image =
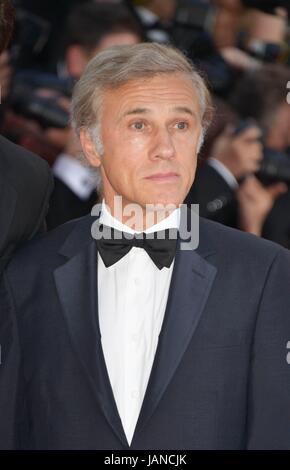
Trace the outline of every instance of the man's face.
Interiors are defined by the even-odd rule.
[[[107,204],[112,208],[114,196],[122,195],[123,206],[129,203],[137,203],[144,208],[146,204],[173,204],[177,206],[183,202],[192,184],[196,170],[198,141],[201,134],[201,118],[198,98],[191,81],[181,74],[158,75],[151,79],[132,81],[116,89],[105,92],[101,114],[102,139],[104,150],[103,156],[94,160],[95,167],[101,165],[104,198]]]
[[[119,32],[108,32],[100,41],[96,47],[88,52],[85,48],[79,45],[72,45],[67,49],[66,54],[65,60],[67,69],[69,74],[75,78],[79,79],[83,73],[89,61],[98,53],[110,47],[118,45],[131,45],[136,44],[140,42],[140,37],[133,32],[124,30]]]

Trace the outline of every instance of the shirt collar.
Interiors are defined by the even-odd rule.
[[[52,169],[54,175],[59,179],[75,194],[82,200],[87,200],[91,196],[92,192],[96,190],[97,184],[96,178],[94,174],[90,168],[88,168],[83,165],[73,157],[67,154],[63,153],[58,156],[55,162]]]
[[[99,220],[101,224],[114,228],[119,231],[126,232],[132,234],[136,233],[140,233],[140,231],[133,230],[128,226],[124,224],[119,220],[111,215],[105,203],[103,198],[101,209],[101,214]],[[176,208],[170,215],[159,222],[153,225],[144,231],[144,233],[150,233],[162,230],[173,228],[179,228],[180,222],[180,208]]]
[[[137,9],[138,12],[145,24],[148,25],[154,24],[155,22],[159,20],[159,17],[154,13],[150,10],[144,7],[140,6]]]

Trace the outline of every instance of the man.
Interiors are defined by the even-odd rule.
[[[194,179],[198,151],[210,117],[210,100],[205,84],[182,53],[170,47],[154,44],[113,47],[97,55],[90,63],[74,91],[73,104],[73,124],[80,137],[85,157],[102,177],[103,202],[99,219],[89,216],[63,225],[21,250],[9,266],[2,284],[1,306],[17,315],[23,354],[22,368],[20,372],[15,426],[17,447],[36,449],[217,449],[289,448],[290,436],[290,371],[287,359],[290,330],[290,257],[287,251],[275,244],[200,218],[200,243],[196,250],[184,241],[183,227],[191,212],[184,214],[182,203]],[[198,229],[194,212],[193,237]],[[113,237],[106,237],[111,229]]]

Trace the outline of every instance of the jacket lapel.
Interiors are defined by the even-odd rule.
[[[216,275],[217,269],[195,250],[181,251],[179,248],[176,255],[166,310],[152,369],[132,443],[135,437],[142,429],[155,410],[159,402],[175,372],[195,332],[211,289],[214,280]]]
[[[97,319],[98,313],[98,299],[97,294],[98,290],[97,277],[97,254],[96,245],[90,235],[89,228],[86,235],[87,242],[77,254],[75,249],[81,245],[76,233],[72,234],[61,249],[61,254],[69,258],[67,262],[56,269],[54,273],[57,290],[74,348],[81,362],[84,371],[94,391],[100,407],[113,430],[123,444],[128,445],[115,402],[106,367],[101,344],[101,337]],[[93,218],[90,219],[92,225]]]

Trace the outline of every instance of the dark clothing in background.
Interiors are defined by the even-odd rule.
[[[92,207],[97,203],[97,193],[94,191],[88,199],[84,200],[80,199],[67,185],[58,178],[54,176],[54,189],[50,201],[49,210],[46,218],[48,231],[70,220],[90,214]]]
[[[16,415],[17,447],[32,449],[218,449],[290,449],[290,367],[286,360],[290,329],[290,253],[275,244],[200,218],[200,243],[197,249],[182,250],[178,244],[165,316],[148,386],[132,442],[129,448],[115,403],[103,356],[98,318],[97,247],[91,236],[91,228],[95,218],[88,216],[59,227],[40,239],[31,242],[14,257],[3,278],[1,290],[1,308],[17,318],[23,353],[23,367],[19,378]]]
[[[66,20],[68,15],[74,6],[83,2],[84,0],[33,0],[16,0],[16,5],[34,15],[35,15],[48,22],[49,28],[49,33],[48,40],[40,54],[39,54],[33,59],[33,54],[30,59],[30,63],[27,63],[25,68],[39,68],[43,71],[50,72],[56,72],[56,64],[59,59],[59,53],[62,46],[62,38]]]
[[[231,227],[237,228],[237,210],[238,208],[235,193],[222,176],[211,166],[205,163],[197,169],[197,170],[194,182],[186,198],[185,203],[190,204],[199,204],[199,210],[200,216],[205,217]],[[220,198],[226,201],[221,208],[215,211],[211,211],[208,204]]]
[[[274,205],[267,217],[263,227],[262,235],[263,237],[276,242],[289,249],[290,249],[290,192],[288,189],[288,192],[282,195],[276,200]]]
[[[200,215],[228,226],[235,228],[239,228],[238,221],[238,203],[235,194],[235,190],[232,189],[221,175],[211,166],[205,162],[197,171],[195,180],[190,190],[185,202],[188,204],[199,204]],[[280,196],[275,202],[265,221],[262,232],[262,237],[278,243],[286,248],[290,249],[290,191]],[[221,208],[211,212],[209,203],[214,202],[219,199],[223,201]]]

